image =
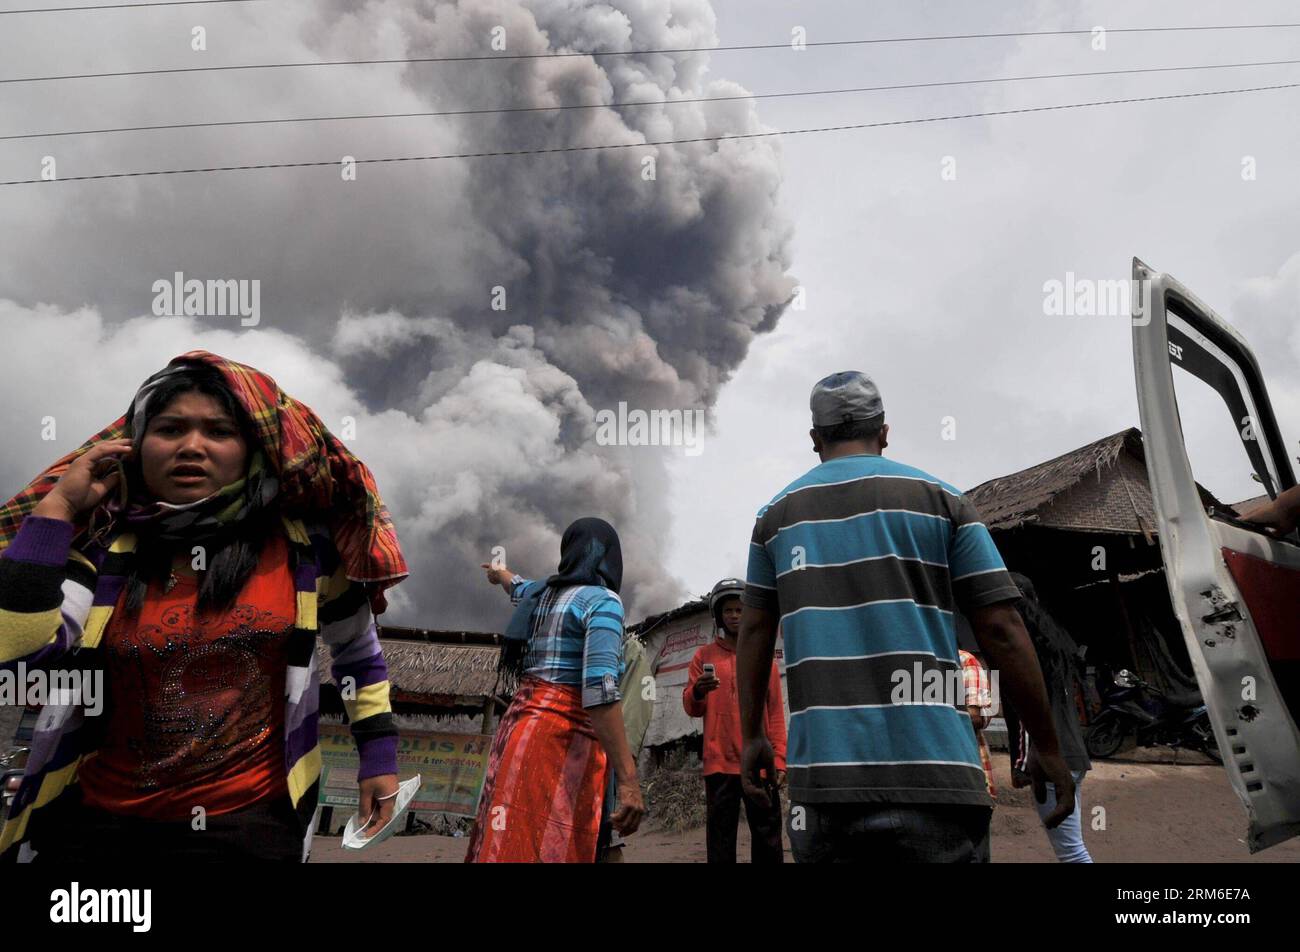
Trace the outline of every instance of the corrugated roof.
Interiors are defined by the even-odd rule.
[[[627,628],[628,632],[635,634],[643,640],[647,632],[652,628],[686,614],[697,611],[708,606],[708,596],[702,596],[667,611],[650,615]]]

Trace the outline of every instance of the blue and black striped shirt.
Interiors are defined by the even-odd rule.
[[[751,543],[744,602],[776,611],[783,631],[791,718],[787,759],[792,802],[886,802],[990,804],[978,748],[964,704],[964,691],[932,693],[921,684],[962,685],[954,613],[1020,596],[975,508],[957,489],[917,469],[876,455],[856,455],[825,461],[792,483],[759,511]]]

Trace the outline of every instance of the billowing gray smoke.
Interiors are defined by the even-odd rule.
[[[597,446],[593,414],[604,407],[707,409],[757,333],[772,329],[790,295],[789,226],[776,208],[780,155],[773,139],[358,167],[356,182],[329,168],[29,187],[10,196],[17,219],[2,226],[0,316],[6,336],[27,339],[68,321],[96,325],[78,372],[91,380],[119,367],[109,388],[114,415],[139,379],[174,353],[198,345],[256,364],[314,407],[337,430],[356,422],[350,445],[375,469],[411,563],[412,579],[395,593],[387,622],[434,627],[500,627],[506,607],[476,569],[500,545],[513,569],[536,576],[554,570],[560,533],[570,520],[587,513],[607,517],[623,535],[628,617],[669,606],[685,593],[661,564],[671,527],[664,505],[665,457],[681,448]],[[707,53],[550,58],[180,78],[163,88],[156,79],[121,80],[101,106],[132,122],[608,103],[738,94],[739,86],[707,78]],[[467,0],[457,3],[315,1],[231,16],[231,33],[255,35],[254,44],[208,51],[212,63],[491,54],[494,35],[510,52],[701,47],[717,42],[708,0]],[[526,149],[718,136],[762,130],[751,102],[740,102],[262,127],[63,141],[57,145],[61,172]],[[261,326],[241,333],[237,319],[148,317],[152,282],[178,271],[199,277],[261,279]],[[57,451],[64,451],[107,420],[100,400],[65,407]],[[30,439],[0,470],[8,493],[57,453]],[[18,376],[0,384],[25,435],[48,410]],[[41,140],[0,153],[3,172],[23,171],[55,146]],[[35,96],[19,126],[79,125]],[[133,48],[132,65],[189,63],[152,39]],[[43,240],[62,248],[55,261],[40,252]],[[88,301],[98,314],[65,314]]]

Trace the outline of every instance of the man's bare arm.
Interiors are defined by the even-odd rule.
[[[1275,499],[1258,504],[1242,514],[1241,518],[1246,521],[1256,522],[1273,531],[1278,535],[1287,535],[1294,531],[1300,518],[1300,484],[1282,492]]]
[[[1045,803],[1045,781],[1055,785],[1056,807],[1043,821],[1048,830],[1057,826],[1074,811],[1074,780],[1061,755],[1043,678],[1036,654],[1022,618],[1012,602],[1006,601],[974,609],[969,616],[977,642],[989,660],[991,669],[999,672],[999,691],[1005,691],[1032,741],[1030,771],[1033,778],[1036,799]]]
[[[1013,602],[1006,601],[972,610],[970,619],[977,642],[989,661],[990,668],[999,672],[999,690],[1006,692],[1035,745],[1042,753],[1059,753],[1059,744],[1051,714],[1045,685],[1035,651],[1022,619]]]
[[[742,735],[745,740],[764,736],[764,704],[769,686],[778,622],[775,611],[744,605],[741,619],[737,650],[737,684],[739,695]]]
[[[744,605],[737,646],[737,678],[743,738],[741,772],[742,789],[761,806],[770,806],[768,789],[777,777],[774,751],[765,733],[765,701],[769,688],[778,622],[776,611]]]

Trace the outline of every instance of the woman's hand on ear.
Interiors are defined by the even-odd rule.
[[[131,439],[121,438],[96,444],[71,463],[63,475],[33,510],[33,515],[72,522],[81,514],[98,506],[110,493],[119,489],[123,477],[117,465],[131,453],[133,446]]]

